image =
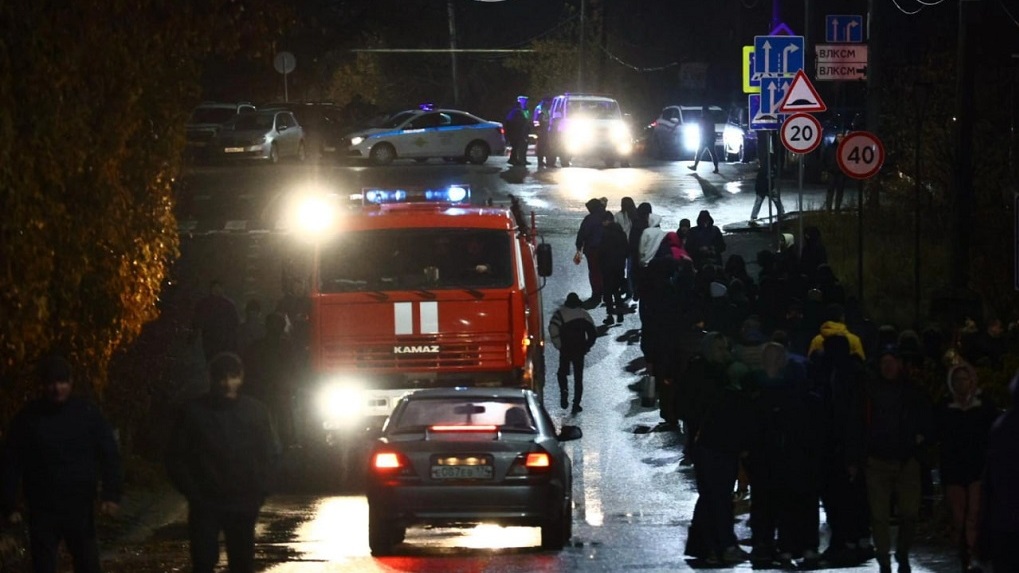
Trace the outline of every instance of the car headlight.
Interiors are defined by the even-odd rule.
[[[631,153],[633,140],[629,127],[623,122],[616,122],[611,126],[609,136],[612,143],[619,154],[626,155]]]
[[[321,390],[317,398],[317,405],[324,424],[333,426],[356,422],[361,417],[364,400],[362,389],[358,385],[347,382],[333,382],[325,385]]]
[[[594,127],[589,121],[581,120],[577,120],[570,123],[567,127],[565,133],[564,143],[568,153],[575,154],[584,150],[594,137]]]
[[[699,149],[701,136],[700,130],[700,126],[696,124],[683,125],[682,136],[683,134],[683,146],[688,151],[696,152]]]
[[[350,139],[350,145],[352,146],[356,146],[361,144],[365,139],[364,137],[360,136],[355,136]]]
[[[739,148],[742,144],[743,134],[742,130],[734,126],[725,126],[723,133],[723,140],[726,146],[733,149]]]

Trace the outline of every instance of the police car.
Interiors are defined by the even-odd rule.
[[[391,116],[379,125],[347,134],[337,145],[346,147],[346,158],[365,159],[376,165],[386,165],[397,159],[411,159],[421,162],[436,158],[482,164],[492,155],[501,155],[505,153],[506,144],[503,126],[500,122],[489,121],[464,111],[448,109],[425,109],[404,110]],[[323,149],[325,153],[335,152],[340,155],[340,149]]]

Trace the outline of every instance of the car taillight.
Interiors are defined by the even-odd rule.
[[[551,464],[551,460],[548,454],[544,452],[537,452],[533,453],[528,453],[525,459],[525,466],[529,468],[548,468]]]
[[[396,470],[402,468],[403,464],[399,454],[392,452],[376,452],[373,458],[372,465],[374,469],[383,471]]]
[[[552,459],[550,455],[543,450],[521,454],[517,457],[506,476],[522,476],[542,474],[548,473],[552,466]]]

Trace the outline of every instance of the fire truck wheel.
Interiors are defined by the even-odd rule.
[[[369,157],[372,163],[376,165],[389,165],[396,157],[396,150],[391,144],[383,142],[373,146],[369,154]]]
[[[490,155],[490,150],[488,145],[482,141],[473,141],[466,147],[465,155],[470,163],[477,165],[485,163]]]

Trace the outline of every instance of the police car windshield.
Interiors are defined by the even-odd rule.
[[[430,228],[426,229],[386,229],[344,233],[322,247],[319,257],[319,290],[324,293],[403,290],[475,289],[508,287],[513,281],[513,273],[510,236],[506,232],[495,230]]]

